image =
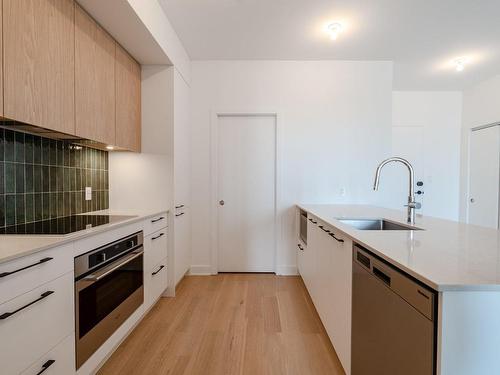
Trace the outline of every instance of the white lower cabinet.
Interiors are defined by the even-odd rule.
[[[166,289],[168,284],[167,273],[167,249],[168,245],[167,234],[167,228],[164,228],[145,237],[144,242],[144,251],[145,255],[144,260],[144,284],[145,296],[144,301],[146,309],[149,309],[156,301]]]
[[[54,347],[74,331],[74,274],[70,272],[0,305],[0,338],[9,338],[0,340],[0,373],[5,374],[18,374],[41,358],[50,348]],[[74,352],[74,341],[70,346]]]
[[[165,290],[167,286],[167,258],[164,258],[163,260],[154,266],[148,276],[150,280],[146,289],[145,301],[148,307],[152,306]]]
[[[352,257],[352,241],[334,228],[314,217],[309,216],[308,227],[308,245],[302,255],[300,272],[312,300],[346,373],[350,375],[351,347],[351,323]]]
[[[21,375],[30,375],[41,374],[43,370],[43,375],[68,375],[75,374],[75,337],[73,333],[67,337],[55,347],[36,361],[33,365],[28,368],[27,370],[23,371]]]

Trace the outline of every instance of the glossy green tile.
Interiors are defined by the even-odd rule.
[[[24,165],[25,171],[25,191],[26,193],[30,193],[34,192],[34,168],[33,164],[26,164]]]
[[[4,174],[4,162],[2,161],[0,161],[0,195],[4,194],[5,193]]]
[[[4,133],[4,149],[5,161],[14,161],[15,159],[15,134],[13,131],[9,130],[5,130]]]
[[[25,134],[20,132],[16,132],[15,135],[15,145],[14,149],[15,155],[15,161],[18,162],[23,163],[25,158],[25,143],[24,145],[25,138]]]
[[[35,193],[34,196],[34,209],[35,221],[39,221],[43,219],[42,199],[42,194],[40,193]]]
[[[21,224],[25,223],[25,194],[17,194],[15,199],[16,213],[16,224]]]
[[[60,217],[64,216],[64,195],[62,192],[58,192],[57,195],[57,213],[58,217]]]
[[[58,216],[58,208],[57,193],[53,192],[55,193],[50,193],[50,204],[49,202],[50,208],[50,217],[53,218],[59,217]]]
[[[42,138],[42,159],[41,163],[46,166],[50,165],[50,139],[44,138]]]
[[[50,165],[54,166],[57,165],[57,141],[55,140],[50,140]]]
[[[26,199],[25,204],[26,208],[25,219],[27,223],[35,220],[35,215],[34,198],[34,194],[26,194]]]
[[[42,160],[42,138],[37,136],[33,136],[33,160],[34,164],[41,164]]]
[[[45,220],[50,218],[50,193],[42,193],[42,219]]]
[[[4,129],[0,128],[0,161],[3,161],[4,159]]]
[[[25,137],[25,158],[24,162],[30,164],[34,163],[34,136],[30,134],[26,134]]]
[[[20,164],[16,163],[15,165],[16,183],[15,181],[16,187],[16,193],[24,193],[25,191],[25,171],[24,164]]]
[[[34,192],[41,192],[42,190],[42,166],[40,165],[34,165],[33,170],[34,168],[34,175],[33,180],[34,188]]]
[[[0,227],[6,226],[5,225],[5,195],[1,194],[0,195]]]
[[[57,166],[63,166],[64,164],[64,142],[62,141],[57,141]]]
[[[50,166],[49,169],[49,174],[50,174],[49,178],[49,182],[50,192],[56,192],[57,190],[57,167],[55,166]]]
[[[4,166],[5,186],[5,193],[15,193],[16,191],[15,181],[16,179],[16,171],[15,164],[10,162],[5,162]]]
[[[42,192],[49,192],[50,190],[50,170],[49,166],[43,165],[42,166]]]
[[[16,222],[16,197],[17,196],[9,194],[5,195],[5,221],[6,225],[14,225]]]

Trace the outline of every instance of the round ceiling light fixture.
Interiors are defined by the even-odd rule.
[[[452,62],[457,72],[462,72],[465,68],[466,64],[470,61],[465,57],[461,57],[454,59],[453,62]]]
[[[326,27],[327,32],[329,35],[331,40],[336,40],[341,32],[343,31],[343,26],[341,23],[337,22],[330,22]]]

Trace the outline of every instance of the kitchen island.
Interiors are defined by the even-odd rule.
[[[308,244],[299,240],[298,263],[300,272],[347,373],[351,371],[351,320],[353,244],[357,244],[372,253],[383,262],[396,268],[436,294],[435,318],[436,328],[435,373],[442,375],[489,374],[497,373],[500,359],[500,236],[497,230],[429,217],[417,216],[414,230],[359,230],[338,219],[385,219],[391,222],[406,224],[406,212],[361,205],[302,205],[298,208],[308,215]],[[333,298],[336,302],[328,302]]]

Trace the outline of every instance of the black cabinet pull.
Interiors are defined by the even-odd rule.
[[[158,235],[154,237],[152,237],[152,240],[155,240],[163,236],[165,234],[163,232]]]
[[[47,291],[43,293],[42,293],[40,297],[37,299],[23,306],[12,312],[7,312],[0,315],[0,320],[2,320],[6,319],[15,314],[40,301],[44,299],[50,295],[54,293],[54,291]]]
[[[164,219],[164,217],[162,217],[155,219],[151,220],[151,223],[155,223],[159,221]]]
[[[302,251],[304,251],[304,249],[301,244],[297,244],[298,248]]]
[[[330,230],[325,229],[324,226],[321,225],[317,226],[325,232],[328,233],[330,233]]]
[[[184,215],[184,212],[180,213],[174,215],[177,217]]]
[[[6,272],[0,273],[0,278],[2,278],[19,272],[36,266],[47,262],[53,259],[52,257],[47,257],[42,259],[38,262],[10,272]]]
[[[175,206],[175,209],[179,209],[185,207],[182,203],[181,205],[179,205]]]
[[[329,233],[330,236],[339,242],[343,243],[345,241],[342,239],[338,238],[333,234],[335,233]]]
[[[54,360],[49,360],[43,364],[42,367],[41,371],[40,371],[35,375],[39,375],[46,371],[46,370],[57,361]]]
[[[163,265],[161,265],[158,270],[152,273],[152,277],[153,276],[159,273],[165,266]]]

